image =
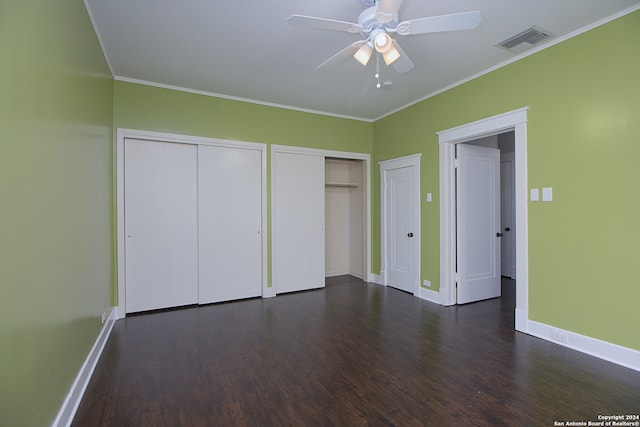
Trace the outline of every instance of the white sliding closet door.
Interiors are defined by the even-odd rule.
[[[325,160],[323,156],[292,153],[274,152],[272,176],[273,184],[272,200],[273,206],[273,245],[274,267],[273,278],[277,293],[289,292],[324,287],[324,267],[325,247],[324,224],[324,201],[325,193],[324,182]]]
[[[199,224],[200,228],[199,249],[199,300],[200,304],[260,296],[262,292],[262,161],[260,150],[200,145],[198,155]]]
[[[126,260],[125,271],[126,284],[125,309],[127,313],[198,303],[198,240],[197,147],[193,145],[131,139],[126,139],[125,144],[125,243]]]

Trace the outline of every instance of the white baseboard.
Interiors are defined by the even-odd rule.
[[[419,288],[419,292],[418,297],[425,300],[438,304],[440,304],[440,296],[439,292],[428,289],[421,286]]]
[[[352,276],[362,280],[364,276],[360,273],[356,272],[348,271],[347,272],[343,272],[325,273],[325,278],[329,278],[343,276]]]
[[[383,283],[381,275],[372,274],[368,274],[367,278],[367,282],[374,283],[379,285],[383,285]]]
[[[276,296],[276,291],[275,286],[271,286],[273,287],[267,287],[263,288],[263,292],[262,297],[265,298],[271,298]]]
[[[527,333],[528,313],[526,310],[524,310],[516,308],[515,311],[515,329],[520,332]]]
[[[566,347],[632,369],[636,371],[640,371],[640,351],[632,349],[576,333],[558,328],[535,321],[527,320],[525,332],[536,337],[547,340]]]
[[[341,271],[343,270],[339,271],[325,272],[325,278],[328,277],[333,277],[347,275],[351,274],[347,271]]]
[[[112,307],[109,312],[101,331],[81,368],[76,377],[51,427],[69,427],[72,422],[88,384],[117,318],[117,307]]]

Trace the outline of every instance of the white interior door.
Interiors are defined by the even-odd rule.
[[[260,296],[262,292],[262,194],[262,163],[260,151],[251,149],[200,145],[198,150],[199,238],[199,304]]]
[[[282,152],[274,152],[272,173],[273,235],[273,255],[274,259],[273,280],[277,293],[289,292],[324,287],[325,247],[324,222],[324,204],[325,192],[324,183],[325,163],[324,156]]]
[[[458,273],[457,302],[461,304],[500,296],[501,292],[500,221],[500,153],[498,149],[459,144],[457,148],[458,167],[457,194],[457,255]]]
[[[198,303],[198,253],[197,149],[196,145],[180,144],[132,139],[126,139],[125,144],[125,263],[125,276],[126,284],[125,309],[127,313]]]
[[[416,197],[416,165],[387,170],[383,174],[385,221],[384,227],[385,231],[385,260],[386,284],[411,293],[415,293],[415,258],[416,245],[419,240],[417,227],[416,206],[417,202]]]
[[[501,155],[501,221],[502,225],[501,252],[501,271],[502,275],[512,278],[516,278],[516,257],[515,252],[516,245],[515,238],[516,234],[515,230],[516,226],[515,219],[515,164],[514,153],[505,153]]]

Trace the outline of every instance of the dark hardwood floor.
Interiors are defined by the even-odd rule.
[[[73,422],[73,426],[463,426],[554,426],[555,421],[598,421],[598,415],[640,414],[640,373],[548,342],[514,331],[514,282],[504,281],[504,297],[457,307],[444,307],[415,298],[406,293],[344,276],[328,280],[326,289],[277,296],[271,299],[257,299],[132,316],[117,322]]]

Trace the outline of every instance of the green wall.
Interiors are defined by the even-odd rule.
[[[430,280],[435,288],[439,289],[439,197],[438,146],[436,132],[522,107],[528,107],[528,188],[553,187],[554,202],[529,202],[529,319],[635,349],[640,349],[640,321],[637,314],[640,288],[635,267],[639,254],[640,228],[640,200],[638,196],[640,145],[640,46],[640,12],[635,12],[419,103],[374,123],[374,162],[414,153],[421,153],[421,191],[434,193],[434,203],[422,203],[422,249],[421,278]],[[379,270],[380,242],[377,233],[373,246],[374,271]],[[378,186],[380,176],[374,168],[373,183]],[[379,201],[376,197],[372,211],[379,211]],[[372,195],[379,194],[376,186]]]
[[[372,123],[327,116],[237,101],[120,81],[115,81],[114,126],[118,128],[129,128],[234,140],[364,153],[372,153]]]
[[[112,117],[113,82],[82,0],[47,1],[2,0],[0,7],[0,426],[44,426],[52,423],[76,375],[101,329],[101,315],[111,306],[113,233],[112,218]]]

